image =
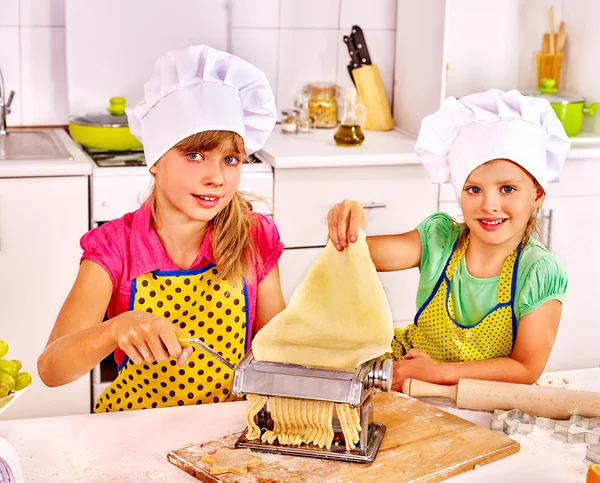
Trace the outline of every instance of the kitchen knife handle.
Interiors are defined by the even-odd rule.
[[[358,53],[359,58],[362,65],[371,65],[372,63],[369,51],[366,44],[366,40],[363,32],[361,28],[357,25],[352,25],[352,31],[351,38]]]
[[[405,380],[402,386],[402,392],[407,395],[413,397],[442,397],[451,399],[456,401],[457,397],[458,385],[454,385],[450,386],[433,384],[409,378]]]
[[[352,68],[356,68],[361,67],[360,56],[356,48],[353,38],[350,36],[343,36],[343,39],[347,46],[349,54],[351,58]]]

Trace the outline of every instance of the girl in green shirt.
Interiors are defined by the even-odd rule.
[[[462,210],[465,224],[459,224],[443,213],[433,214],[407,234],[367,237],[372,259],[378,271],[391,271],[420,267],[420,279],[417,294],[417,312],[413,324],[395,331],[390,357],[394,357],[394,388],[399,390],[407,377],[440,384],[453,384],[463,377],[521,383],[534,383],[545,367],[557,333],[563,300],[567,286],[567,276],[558,259],[535,238],[536,215],[545,198],[547,185],[562,169],[570,144],[562,126],[547,100],[525,97],[516,91],[491,90],[457,99],[446,98],[438,112],[424,119],[416,146],[416,153],[436,183],[452,183]],[[359,203],[347,200],[334,206],[328,215],[329,237],[339,250],[356,240],[359,227],[366,227],[366,213]]]

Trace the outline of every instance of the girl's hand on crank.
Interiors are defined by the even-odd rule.
[[[111,334],[117,344],[136,364],[162,362],[172,357],[176,359],[179,366],[183,367],[193,351],[192,347],[182,348],[175,334],[175,328],[171,322],[164,318],[150,313],[137,311],[128,311],[114,318],[110,321],[112,325]]]
[[[335,205],[329,212],[327,217],[328,225],[328,235],[334,245],[341,252],[348,244],[349,240],[352,244],[357,240],[359,227],[364,229],[367,223],[367,217],[366,212],[359,202],[350,200],[346,200]]]
[[[411,348],[402,360],[394,362],[393,379],[392,389],[401,392],[403,383],[407,378],[411,378],[426,382],[436,383],[440,382],[439,374],[440,364],[432,359],[427,353]]]

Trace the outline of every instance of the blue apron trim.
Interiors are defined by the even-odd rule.
[[[158,276],[176,276],[195,275],[203,273],[216,266],[214,263],[209,263],[209,264],[201,268],[190,270],[184,270],[162,271],[153,271],[152,273]]]
[[[252,333],[253,331],[253,327],[251,327],[249,322],[250,318],[250,311],[248,293],[247,285],[245,279],[243,279],[243,290],[246,310],[245,313],[246,317],[245,318],[246,322],[245,343],[245,354],[250,350]]]
[[[414,324],[418,327],[418,319],[421,314],[425,308],[431,301],[437,292],[445,276],[446,271],[449,264],[453,256],[458,243],[458,239],[454,244],[451,254],[446,263],[444,267],[441,275],[432,292],[428,298],[417,312],[414,319]]]
[[[136,282],[137,278],[132,280],[132,285],[130,297],[129,307],[129,311],[132,311],[134,306],[136,290],[137,290],[137,286]],[[123,367],[125,367],[129,360],[129,356],[125,353],[125,357],[121,364],[117,367],[117,371],[119,372],[121,371]]]
[[[451,283],[445,274],[445,270],[443,273],[443,277],[447,285],[446,304],[446,309],[448,316],[453,323],[457,326],[464,329],[468,329],[476,327],[492,313],[498,309],[504,307],[509,306],[511,307],[512,323],[512,330],[513,348],[516,338],[516,333],[517,323],[514,308],[514,303],[516,287],[518,264],[522,248],[522,241],[517,248],[517,255],[511,276],[511,296],[509,302],[499,303],[494,307],[482,318],[474,325],[463,325],[459,323],[450,315],[449,306],[449,298],[451,291]]]
[[[129,358],[126,354],[125,357],[122,363],[118,367],[118,372],[119,372],[125,367],[129,360]]]
[[[484,319],[488,317],[492,313],[498,309],[512,304],[512,292],[511,295],[511,299],[509,302],[497,304],[493,308],[489,310],[487,314],[481,318],[478,322],[472,325],[463,325],[456,321],[451,315],[449,309],[449,299],[451,292],[451,286],[450,282],[448,278],[444,276],[444,280],[447,285],[447,289],[446,300],[445,302],[447,314],[450,320],[457,326],[464,329],[470,329],[475,327],[482,323]]]
[[[511,296],[512,322],[512,334],[513,342],[512,344],[513,348],[516,341],[517,327],[518,322],[516,316],[514,308],[515,294],[516,293],[517,277],[520,256],[523,246],[523,242],[521,241],[518,247],[517,252],[517,257],[513,268],[511,284]]]

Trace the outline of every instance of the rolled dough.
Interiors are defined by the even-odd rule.
[[[330,240],[292,296],[288,306],[259,331],[252,344],[253,353],[256,360],[292,363],[316,367],[351,371],[364,362],[390,352],[393,335],[393,324],[391,312],[386,296],[370,255],[364,231],[360,230],[357,241],[341,252],[337,251]]]

